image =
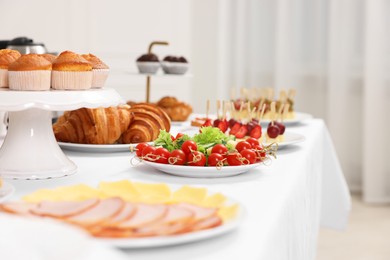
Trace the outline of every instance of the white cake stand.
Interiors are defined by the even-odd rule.
[[[84,107],[91,108],[115,106],[124,102],[118,93],[112,89],[97,89],[77,91],[61,91],[57,90],[43,91],[13,91],[6,89],[0,89],[0,111],[8,111],[9,119],[8,131],[3,144],[0,150],[0,176],[4,178],[19,179],[44,179],[61,177],[73,174],[77,171],[77,167],[62,151],[56,141],[52,128],[52,111],[59,111],[72,110]]]

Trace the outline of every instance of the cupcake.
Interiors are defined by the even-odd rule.
[[[48,90],[50,89],[52,65],[49,61],[37,54],[28,54],[20,56],[21,57],[9,65],[8,69],[9,85],[10,90],[24,90],[35,91]]]
[[[87,60],[85,60],[82,56],[70,51],[64,51],[55,59],[52,65],[52,80],[51,84],[53,89],[62,90],[81,90],[90,89],[92,85],[92,67]]]
[[[158,70],[160,67],[159,59],[158,58],[155,54],[151,53],[150,53],[140,56],[137,60],[137,66],[139,70],[140,73],[153,74],[155,74]]]
[[[44,58],[52,63],[54,62],[54,60],[58,57],[56,56],[55,55],[46,53],[47,54],[40,54],[40,56],[44,57]]]
[[[162,65],[163,71],[168,74],[185,74],[187,71],[189,67],[188,61],[183,57],[167,56],[163,59]]]
[[[108,77],[109,73],[109,67],[97,57],[95,55],[91,54],[83,54],[82,57],[87,60],[92,67],[92,71],[93,75],[92,80],[92,88],[102,88],[104,85]]]
[[[0,87],[8,87],[8,68],[9,64],[13,62],[18,59],[21,55],[18,51],[14,50],[6,49],[1,49],[0,52]]]

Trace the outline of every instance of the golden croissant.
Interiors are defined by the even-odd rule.
[[[64,113],[53,126],[53,130],[57,141],[66,142],[88,144],[110,144],[117,143],[121,136],[128,128],[132,120],[132,116],[128,106],[120,106],[116,107],[102,108],[91,109],[83,108],[72,111],[68,111]]]

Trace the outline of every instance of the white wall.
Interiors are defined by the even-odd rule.
[[[168,41],[171,45],[154,47],[154,51],[161,59],[166,55],[180,55],[192,60],[191,45],[191,2],[180,0],[145,0],[141,1],[131,0],[113,0],[109,1],[97,0],[39,0],[33,1],[11,0],[1,0],[0,5],[0,39],[10,39],[20,36],[27,36],[38,42],[43,42],[50,52],[59,52],[65,50],[70,50],[81,53],[91,52],[97,55],[103,59],[112,69],[107,85],[116,89],[127,100],[145,101],[146,78],[142,76],[133,76],[128,73],[137,71],[135,63],[136,58],[147,51],[149,43],[155,40]],[[180,99],[191,103],[191,78],[175,77],[152,78],[151,101],[156,101],[164,95],[174,95]]]

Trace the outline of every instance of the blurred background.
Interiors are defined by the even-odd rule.
[[[114,0],[110,1],[96,0],[39,0],[33,1],[11,0],[0,0],[0,40],[12,39],[19,36],[26,36],[44,44],[50,53],[70,50],[80,53],[94,53],[112,68],[107,85],[116,89],[126,100],[141,101],[145,100],[146,77],[132,74],[137,71],[135,60],[147,51],[149,43],[156,40],[169,41],[169,46],[155,46],[153,51],[161,59],[167,55],[185,56],[190,62],[190,77],[153,77],[151,84],[151,101],[156,101],[164,96],[172,95],[192,105],[196,113],[205,113],[207,100],[227,99],[238,94],[241,87],[273,87],[277,90],[293,88],[297,90],[296,111],[305,112],[324,119],[331,133],[350,190],[355,194],[351,220],[352,237],[361,234],[369,237],[390,235],[381,233],[384,229],[390,232],[390,162],[388,158],[390,114],[390,0],[384,0],[163,0]],[[352,240],[343,238],[344,233],[325,233],[326,242],[320,238],[319,258],[334,259],[323,255],[333,251],[339,243],[347,243]],[[389,259],[390,251],[375,250],[381,254],[376,258],[366,258],[361,254],[359,259]],[[367,228],[375,223],[383,224],[378,230]],[[368,244],[366,240],[354,242],[350,245]],[[377,212],[373,216],[366,212]],[[359,230],[362,225],[368,227]]]

